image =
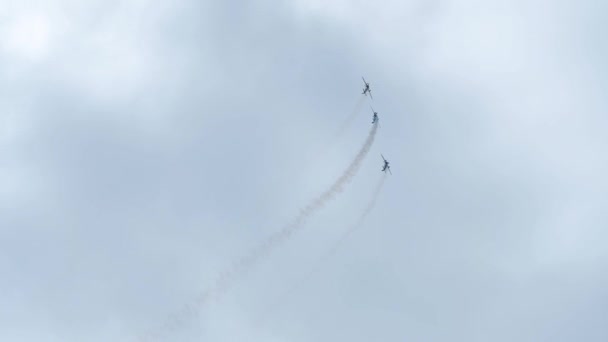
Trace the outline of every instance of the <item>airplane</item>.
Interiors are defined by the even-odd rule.
[[[362,94],[366,95],[369,94],[370,98],[374,99],[373,98],[371,93],[370,84],[368,82],[367,83],[363,77],[362,78],[365,85],[364,89],[363,90]]]
[[[390,170],[389,162],[384,158],[382,154],[381,155],[383,159],[384,163],[383,167],[381,171],[386,172],[388,170],[391,175],[392,175],[392,172]]]
[[[379,121],[378,113],[374,111],[373,107],[370,106],[371,109],[373,113],[373,117],[372,124],[373,124]]]

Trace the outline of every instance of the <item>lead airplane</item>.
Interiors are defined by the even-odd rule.
[[[365,85],[364,89],[363,90],[362,94],[366,95],[369,94],[370,98],[374,99],[373,98],[371,93],[370,84],[368,82],[367,83],[363,77],[362,78]]]
[[[375,111],[374,111],[373,107],[370,106],[371,109],[373,113],[373,117],[372,124],[373,124],[379,121],[379,118],[377,114],[379,114]]]
[[[392,173],[390,169],[389,162],[384,158],[382,154],[381,155],[383,159],[384,163],[383,167],[381,171],[385,172],[388,171],[392,176]]]

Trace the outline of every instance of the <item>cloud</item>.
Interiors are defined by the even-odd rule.
[[[19,57],[31,60],[38,60],[43,59],[48,55],[51,43],[51,30],[48,18],[41,14],[32,14],[18,17],[8,24],[8,29],[5,30],[3,40],[3,47],[6,52],[13,54]]]
[[[0,268],[2,303],[0,318],[10,327],[0,332],[0,339],[15,341],[54,340],[126,340],[150,327],[212,282],[229,262],[284,224],[290,214],[327,185],[344,168],[362,132],[369,128],[369,116],[355,118],[351,129],[322,160],[304,166],[300,156],[312,155],[331,138],[361,92],[360,76],[365,76],[375,90],[373,104],[382,120],[373,152],[389,157],[394,174],[383,191],[384,200],[366,220],[366,226],[311,284],[301,290],[265,327],[251,323],[276,292],[321,253],[369,191],[370,180],[376,179],[381,160],[368,160],[347,194],[310,222],[310,228],[258,268],[248,279],[175,338],[182,340],[224,340],[246,336],[250,340],[368,340],[373,338],[427,340],[606,340],[602,323],[605,270],[607,168],[605,127],[606,49],[601,2],[388,1],[381,3],[304,1],[276,3],[126,1],[121,3],[56,1],[32,5],[11,2],[0,30]]]

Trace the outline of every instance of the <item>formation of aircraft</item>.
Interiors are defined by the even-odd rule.
[[[362,94],[365,95],[369,94],[370,98],[374,99],[373,98],[371,92],[370,84],[368,82],[367,83],[363,77],[362,77],[364,84],[365,85],[363,90]]]
[[[369,94],[370,98],[373,99],[371,92],[370,84],[362,77],[363,83],[364,81],[364,86],[362,94],[365,95]],[[392,170],[391,172],[389,162],[385,159],[383,155],[381,154],[384,163],[382,168],[381,171],[386,173],[388,171],[392,176]],[[374,110],[372,106],[370,105],[373,115],[372,122],[370,123],[374,124],[378,124],[379,120],[378,113]]]

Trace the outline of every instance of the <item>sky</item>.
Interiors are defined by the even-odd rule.
[[[0,0],[0,325],[1,341],[372,341],[607,341],[608,337],[608,99],[607,5],[604,1],[522,0],[332,1],[326,0],[260,1],[151,1]],[[240,273],[224,291],[201,303],[201,294],[215,288],[227,271],[295,219],[342,175],[369,136],[371,104],[381,117],[375,140],[353,179],[293,233]],[[375,198],[381,178],[382,154],[390,161],[392,172]],[[362,96],[362,75],[371,84],[374,100]],[[174,317],[185,306],[197,306],[197,315]]]

